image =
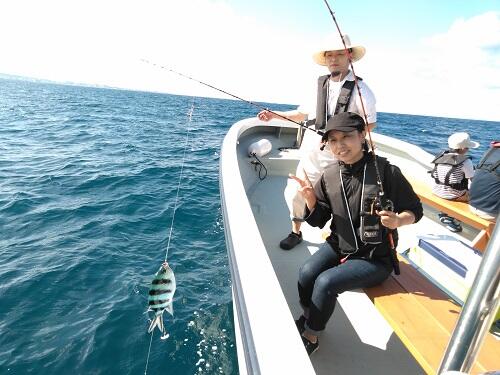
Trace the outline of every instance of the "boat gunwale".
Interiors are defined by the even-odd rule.
[[[297,127],[280,120],[274,124],[266,124],[256,119],[245,119],[236,123],[230,128],[223,141],[220,160],[219,180],[226,240],[238,324],[242,335],[242,349],[245,356],[238,356],[245,359],[245,365],[239,364],[240,372],[246,371],[251,374],[270,373],[291,373],[314,374],[315,372],[298,335],[287,303],[263,242],[248,199],[240,199],[247,196],[239,171],[237,143],[247,130],[258,126]],[[276,351],[274,337],[279,337],[280,349]],[[245,221],[237,217],[254,219]],[[259,282],[255,282],[258,276]]]

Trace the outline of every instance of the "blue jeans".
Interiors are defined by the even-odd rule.
[[[306,329],[316,335],[325,329],[326,324],[333,313],[338,295],[345,291],[378,285],[390,276],[391,269],[385,264],[376,260],[353,258],[348,258],[345,263],[340,263],[341,258],[331,247],[329,243],[325,242],[316,253],[311,256],[300,268],[298,286],[300,300],[306,319]]]

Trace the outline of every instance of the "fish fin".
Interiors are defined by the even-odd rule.
[[[174,315],[173,308],[173,304],[171,303],[164,309],[167,311],[173,316]]]
[[[161,337],[160,335],[161,340],[166,340],[169,336],[169,335],[166,330],[164,326],[163,319],[163,315],[161,315],[161,319],[162,333],[163,333]]]
[[[160,332],[164,333],[165,331],[163,323],[163,316],[162,314],[154,317],[150,324],[149,328],[148,329],[148,333],[152,333],[152,332],[156,326],[160,331]]]

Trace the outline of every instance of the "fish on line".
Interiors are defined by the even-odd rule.
[[[176,288],[176,282],[174,273],[167,262],[164,262],[156,273],[152,281],[148,297],[148,312],[154,312],[154,317],[151,322],[147,332],[151,334],[156,326],[162,334],[161,339],[165,339],[169,337],[169,334],[165,330],[163,318],[163,312],[168,311],[173,317],[173,298]]]

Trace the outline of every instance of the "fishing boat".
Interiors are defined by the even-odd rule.
[[[283,194],[289,172],[294,174],[301,154],[297,148],[303,129],[290,122],[276,119],[266,123],[252,117],[239,121],[230,128],[223,142],[220,161],[220,190],[227,248],[231,272],[236,339],[240,374],[402,374],[440,373],[440,369],[465,369],[463,373],[479,373],[500,369],[500,342],[484,327],[491,325],[498,301],[500,234],[487,222],[476,219],[461,209],[433,199],[425,189],[433,156],[416,146],[388,136],[372,134],[377,153],[399,167],[408,178],[424,204],[424,216],[420,222],[399,229],[398,255],[400,259],[401,276],[393,275],[379,287],[342,293],[334,313],[320,339],[320,348],[309,359],[293,320],[301,314],[297,290],[298,270],[305,260],[324,242],[325,230],[303,225],[303,242],[290,252],[279,249],[279,240],[290,231],[289,213]],[[409,252],[420,250],[419,241],[430,235],[482,250],[482,262],[475,272],[464,308],[452,297],[450,281],[430,277],[433,266],[419,264],[419,258]],[[467,225],[462,233],[451,233],[436,219],[438,211],[452,213]],[[272,144],[271,152],[259,158],[249,156],[248,148],[264,138]]]

